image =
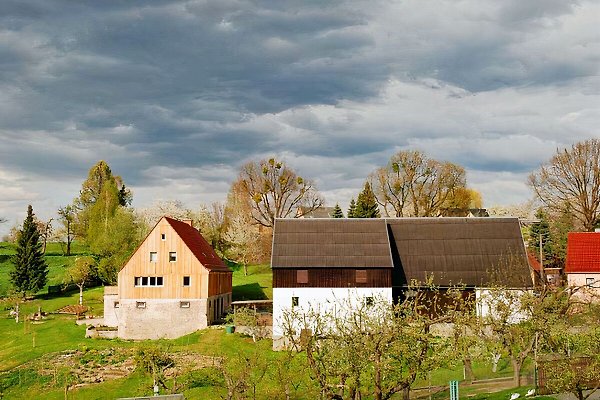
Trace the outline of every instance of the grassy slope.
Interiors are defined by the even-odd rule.
[[[1,311],[0,318],[0,396],[3,390],[6,398],[24,399],[44,397],[50,399],[64,399],[64,390],[59,384],[50,382],[48,378],[41,378],[28,368],[28,364],[44,354],[77,349],[134,348],[144,343],[118,340],[93,340],[84,338],[85,328],[75,324],[73,316],[51,315],[41,323],[23,322],[16,324],[6,311]],[[268,339],[255,344],[250,339],[237,335],[225,335],[221,329],[209,329],[169,341],[159,341],[171,351],[192,351],[200,354],[233,356],[241,351],[253,351],[257,349],[269,358],[276,358],[281,355],[270,350],[271,343]],[[69,398],[86,399],[100,399],[150,394],[152,381],[149,376],[135,373],[130,376],[76,389],[70,393]],[[245,276],[242,268],[233,264],[233,300],[260,299],[272,298],[272,281],[269,265],[249,266],[249,276]],[[220,399],[225,393],[222,385],[204,371],[187,376],[188,389],[183,392],[187,398]],[[44,311],[52,312],[68,304],[77,304],[78,293],[71,292],[59,297],[49,297],[45,295],[46,291],[42,290],[35,299],[24,304],[21,308],[25,314],[33,314],[40,306]],[[51,244],[48,249],[47,259],[50,267],[49,284],[61,284],[67,268],[77,256],[63,257],[59,245]],[[14,250],[13,246],[0,242],[0,295],[9,288],[8,271],[12,266],[8,257]],[[102,314],[102,288],[92,288],[85,291],[84,300],[94,314]],[[453,370],[443,369],[433,372],[431,379],[433,385],[446,384],[449,379],[462,379],[462,367]],[[3,389],[2,384],[7,385],[6,371],[11,371],[12,376],[18,371],[18,380],[22,383]],[[484,364],[475,364],[475,371],[479,378],[490,377],[489,366]],[[511,376],[510,366],[501,363],[498,376]],[[275,386],[274,377],[267,377],[264,383],[266,394]],[[85,254],[85,248],[75,247],[75,254]],[[297,398],[310,398],[310,394],[297,394]],[[477,399],[492,398],[478,395]],[[500,398],[509,398],[504,394]]]

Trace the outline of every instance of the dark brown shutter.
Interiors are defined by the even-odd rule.
[[[356,270],[356,283],[367,283],[367,270]]]
[[[297,270],[297,283],[301,283],[304,284],[308,283],[308,270]]]

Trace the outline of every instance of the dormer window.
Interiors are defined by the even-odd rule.
[[[161,235],[161,240],[164,241],[166,240],[166,235],[167,234],[163,233]]]
[[[169,262],[176,262],[177,260],[177,253],[175,252],[169,252]]]

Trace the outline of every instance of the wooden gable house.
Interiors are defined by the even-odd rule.
[[[135,339],[174,338],[206,327],[219,318],[229,308],[232,298],[232,273],[198,231],[192,226],[191,221],[181,221],[164,216],[156,225],[123,267],[119,273],[117,290],[105,290],[105,324],[118,327],[118,336],[122,338]]]

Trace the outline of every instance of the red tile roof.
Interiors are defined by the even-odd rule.
[[[596,273],[600,272],[600,233],[594,232],[572,232],[568,234],[567,251],[567,257],[565,269],[565,273],[584,273],[589,272]]]
[[[220,271],[231,272],[214,250],[198,231],[190,225],[184,222],[168,217],[164,217],[201,264],[210,271]]]

